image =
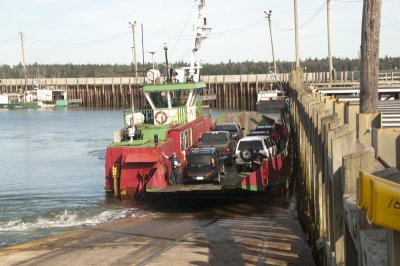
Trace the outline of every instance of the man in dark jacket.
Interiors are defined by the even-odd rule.
[[[252,162],[252,170],[254,171],[258,169],[261,165],[262,163],[267,157],[263,154],[259,152],[259,149],[256,149],[254,153],[254,158]]]
[[[175,152],[173,152],[172,156],[168,156],[164,153],[163,152],[163,156],[171,161],[171,164],[172,170],[170,179],[173,184],[177,185],[182,183],[180,180],[179,175],[180,177],[180,172],[181,162],[179,158],[178,159]]]

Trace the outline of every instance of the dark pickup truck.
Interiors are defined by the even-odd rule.
[[[230,132],[232,137],[236,142],[243,137],[243,132],[244,128],[241,128],[239,124],[235,123],[222,123],[224,124],[219,124],[215,126],[214,131],[226,131]]]
[[[231,134],[227,131],[211,131],[203,134],[197,146],[197,147],[201,148],[208,147],[215,147],[222,159],[230,165],[233,165],[236,144],[234,140],[232,139]]]

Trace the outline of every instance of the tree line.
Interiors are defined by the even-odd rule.
[[[26,66],[27,70],[27,78],[71,78],[94,77],[123,77],[134,76],[134,68],[132,65],[114,64],[48,64],[44,65],[35,63]],[[205,63],[201,71],[202,75],[227,75],[250,74],[258,74],[269,73],[272,69],[272,62],[262,61],[257,61],[233,62],[230,60],[226,63],[211,64]],[[301,61],[301,65],[306,72],[328,72],[328,59],[309,58]],[[333,64],[336,71],[358,71],[360,67],[359,59],[343,58],[333,58]],[[0,78],[24,78],[24,71],[22,63],[14,66],[6,65],[0,65]],[[380,69],[390,71],[400,70],[400,57],[386,57],[380,59]],[[291,72],[294,68],[294,63],[287,61],[276,61],[278,72],[283,73]],[[152,68],[152,64],[148,63],[144,65],[138,63],[138,76],[144,76],[147,70]],[[157,67],[161,73],[166,73],[165,64],[159,64]],[[184,62],[176,62],[173,67],[189,66]]]

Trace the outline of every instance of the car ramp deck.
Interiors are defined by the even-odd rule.
[[[216,184],[201,182],[192,183],[177,185],[170,185],[164,188],[157,188],[147,189],[146,192],[151,193],[159,193],[192,192],[224,192],[233,191],[239,189],[238,182],[239,182],[248,175],[251,173],[247,172],[242,172],[238,173],[232,166],[226,173],[226,174],[221,176],[221,184]]]

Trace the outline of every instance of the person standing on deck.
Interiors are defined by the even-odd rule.
[[[178,185],[176,184],[181,184],[179,176],[180,174],[180,170],[181,162],[179,158],[177,158],[176,154],[174,151],[171,157],[167,156],[163,151],[163,156],[171,161],[172,171],[170,179],[173,184]]]
[[[267,157],[263,154],[259,152],[259,149],[256,149],[254,154],[254,158],[252,162],[252,171],[254,171],[258,169],[258,167],[259,169],[262,163]]]

